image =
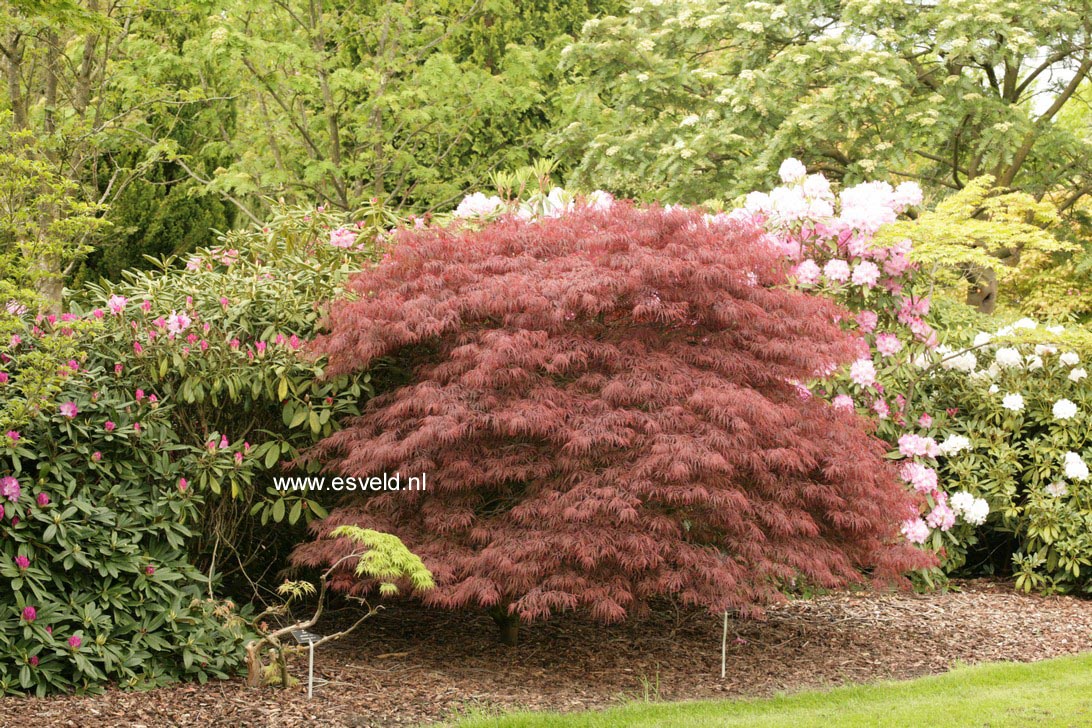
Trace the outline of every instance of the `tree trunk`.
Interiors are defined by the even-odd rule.
[[[967,304],[974,307],[980,312],[986,314],[992,314],[996,307],[998,287],[997,278],[995,271],[975,266],[964,274],[970,284],[966,300]]]
[[[520,620],[518,614],[508,611],[508,606],[497,606],[490,613],[492,618],[499,628],[499,638],[502,643],[509,646],[515,646],[518,642],[518,636]]]

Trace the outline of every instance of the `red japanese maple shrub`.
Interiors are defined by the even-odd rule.
[[[329,375],[358,371],[388,356],[411,373],[411,381],[370,402],[364,413],[307,454],[342,476],[427,473],[428,490],[354,494],[315,527],[319,539],[296,548],[296,564],[326,566],[352,551],[352,543],[323,537],[338,525],[353,524],[394,533],[424,559],[438,586],[420,597],[440,607],[489,606],[512,641],[519,621],[547,618],[556,610],[586,608],[604,623],[621,619],[659,594],[708,608],[754,614],[794,577],[828,588],[869,578],[887,582],[927,558],[898,539],[898,523],[918,511],[883,456],[885,448],[853,413],[840,412],[818,398],[803,398],[795,385],[856,357],[857,342],[835,323],[845,313],[830,301],[784,288],[782,265],[758,232],[741,224],[707,224],[699,213],[615,205],[605,212],[582,208],[561,217],[528,223],[510,216],[481,229],[405,230],[384,263],[354,279],[354,299],[336,302],[315,348],[329,357]],[[347,563],[333,587],[354,592],[366,589]]]

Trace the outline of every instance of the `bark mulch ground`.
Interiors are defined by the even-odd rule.
[[[985,581],[957,583],[958,591],[938,594],[837,594],[771,608],[765,622],[730,622],[727,678],[720,679],[721,619],[699,611],[660,609],[644,620],[605,628],[575,614],[523,628],[520,646],[510,649],[496,642],[494,625],[485,615],[432,612],[410,604],[383,611],[343,642],[327,645],[316,652],[316,675],[330,681],[308,702],[304,686],[287,690],[249,690],[239,681],[179,685],[138,694],[111,690],[102,695],[0,699],[0,725],[98,726],[291,726],[303,724],[362,727],[450,722],[471,711],[502,711],[520,708],[578,711],[635,699],[674,700],[763,695],[779,691],[892,678],[907,678],[948,670],[953,664],[1000,660],[1029,661],[1092,649],[1092,600],[1018,595],[1008,585]],[[306,678],[306,661],[296,663],[293,674]]]

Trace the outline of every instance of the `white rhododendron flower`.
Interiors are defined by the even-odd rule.
[[[1020,319],[1011,325],[1015,329],[1033,329],[1037,327],[1038,323],[1032,319],[1026,317]]]
[[[991,384],[991,385],[988,390],[990,394],[995,394],[999,392],[999,387],[995,384]]]
[[[944,455],[949,457],[965,450],[969,450],[971,445],[968,437],[952,433],[943,441],[939,445],[940,450]]]
[[[1021,367],[1024,363],[1024,358],[1017,349],[1010,347],[1002,347],[997,350],[995,354],[996,363],[1000,366],[1010,368]]]
[[[1065,454],[1064,459],[1064,471],[1067,477],[1071,480],[1083,481],[1089,476],[1089,469],[1079,454],[1071,451]]]
[[[1068,366],[1074,366],[1080,362],[1080,359],[1078,354],[1074,352],[1065,352],[1060,356],[1059,360],[1064,364]]]
[[[1045,487],[1045,493],[1054,497],[1063,497],[1068,495],[1068,485],[1063,481],[1055,481]]]
[[[978,363],[977,358],[973,352],[966,351],[958,355],[947,357],[942,360],[941,366],[946,369],[967,372],[967,373],[974,372]]]
[[[1038,355],[1029,355],[1026,360],[1027,362],[1027,367],[1029,371],[1043,368],[1043,362],[1042,358]]]
[[[1023,396],[1018,393],[1010,393],[1005,395],[1002,401],[1002,406],[1009,410],[1018,412],[1023,410],[1025,405]]]
[[[968,524],[975,525],[982,525],[986,520],[989,513],[989,507],[988,502],[981,498],[976,498],[973,503],[963,514],[963,518]]]
[[[1071,370],[1067,378],[1072,381],[1077,382],[1087,377],[1087,372],[1083,367],[1079,367]]]
[[[1045,326],[1045,330],[1053,334],[1060,334],[1064,332],[1064,327],[1060,325]]]
[[[805,165],[797,159],[790,157],[782,162],[779,169],[779,175],[782,181],[786,183],[790,183],[798,181],[802,179],[808,174]]]
[[[1057,401],[1053,406],[1053,414],[1056,419],[1064,420],[1071,418],[1077,414],[1078,408],[1076,404],[1070,400],[1064,398]]]
[[[991,341],[993,337],[991,334],[984,332],[979,332],[975,337],[973,341],[973,346],[983,346]]]
[[[488,197],[479,191],[465,197],[460,203],[454,212],[454,216],[462,218],[476,217],[488,215],[494,213],[505,205],[499,196],[493,196]]]
[[[594,209],[599,210],[609,209],[614,203],[614,197],[608,192],[596,189],[587,196],[587,204]]]
[[[959,491],[951,495],[949,499],[950,506],[957,514],[962,515],[973,506],[975,499],[973,495],[965,491]]]

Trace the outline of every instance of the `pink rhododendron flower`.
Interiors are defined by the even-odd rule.
[[[19,555],[15,557],[14,562],[19,569],[24,570],[28,568],[30,564],[30,561],[28,557],[24,555]]]
[[[185,477],[181,477],[178,482],[178,487],[179,491],[183,492],[187,489],[188,485],[188,481]]]
[[[938,503],[930,513],[926,516],[926,521],[929,526],[947,532],[955,523],[955,513],[946,503]]]
[[[919,418],[918,422],[919,426],[924,428],[928,428],[932,426],[933,422],[933,418],[927,413],[923,413]]]
[[[854,267],[851,279],[853,284],[869,288],[873,288],[879,281],[881,275],[880,268],[870,261],[862,261]]]
[[[917,491],[923,493],[928,493],[937,489],[937,474],[935,470],[916,462],[905,462],[899,471],[904,480],[912,486]]]
[[[113,314],[118,315],[122,313],[128,301],[126,297],[114,294],[107,301],[107,306]]]
[[[832,405],[837,409],[847,411],[851,411],[855,410],[854,400],[849,395],[841,394],[833,398]]]
[[[871,333],[877,324],[878,320],[878,316],[874,311],[868,310],[863,310],[857,314],[855,318],[859,328],[864,333]]]
[[[844,282],[850,278],[850,270],[849,265],[846,261],[839,259],[832,259],[825,264],[823,268],[823,273],[829,280],[837,282]]]
[[[350,248],[356,243],[356,233],[349,229],[341,227],[335,230],[331,231],[329,241],[332,246],[340,248]]]
[[[78,412],[78,407],[74,402],[70,401],[61,404],[58,409],[61,415],[67,418],[71,419],[77,416]]]
[[[145,395],[144,390],[140,389],[135,389],[135,400],[139,403],[144,399]]]
[[[10,342],[9,343],[12,348],[16,347],[22,343],[22,338],[18,335],[13,334],[10,338]]]
[[[889,333],[881,333],[876,338],[876,348],[878,352],[884,356],[891,356],[901,351],[903,347],[903,343],[896,335]]]
[[[793,273],[799,285],[806,286],[813,285],[819,281],[821,271],[818,265],[812,259],[807,259],[802,262],[794,269]]]
[[[883,398],[877,398],[872,405],[872,409],[880,419],[886,419],[890,413],[890,409],[888,404]]]
[[[928,539],[930,531],[928,525],[920,518],[914,518],[904,522],[901,528],[901,532],[910,543],[918,544],[922,544]]]
[[[101,461],[102,457],[102,453],[99,451],[95,451],[92,455],[91,457],[92,461],[97,463],[97,462]]]
[[[11,430],[6,433],[6,436],[13,444],[17,442],[21,439],[21,434],[17,431]]]
[[[67,643],[71,649],[76,650],[82,645],[82,638],[77,635],[73,635],[68,638]]]
[[[116,428],[116,424],[112,421],[107,420],[104,425],[105,432],[112,432]]]
[[[134,351],[136,355],[141,355],[143,351],[142,345],[138,342],[134,341],[133,346]]]
[[[899,450],[902,455],[906,457],[935,457],[940,454],[940,450],[939,446],[933,438],[922,436],[912,433],[906,433],[899,437],[898,444]]]
[[[6,372],[0,372],[0,383],[7,383],[9,380],[9,374]]]
[[[121,363],[115,363],[114,367],[114,371],[115,375],[120,375],[123,371],[123,364]]]
[[[22,611],[22,619],[27,622],[32,622],[36,620],[37,616],[36,608],[33,606],[26,606]]]
[[[866,387],[875,384],[876,378],[876,373],[874,365],[871,359],[859,359],[852,364],[850,368],[850,377],[853,382],[859,386]]]
[[[166,329],[169,335],[173,337],[181,333],[191,325],[192,319],[186,314],[173,311],[166,319]]]

